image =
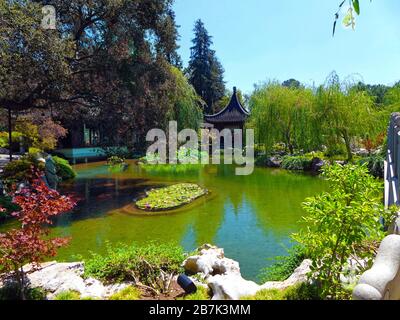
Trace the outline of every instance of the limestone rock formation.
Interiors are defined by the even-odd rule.
[[[361,276],[359,281],[353,292],[353,299],[358,300],[400,300],[400,235],[389,235],[382,241],[380,246],[372,268],[368,270]]]
[[[79,292],[82,298],[104,299],[117,292],[125,288],[129,284],[123,284],[105,285],[98,280],[91,278],[83,279],[84,266],[83,262],[63,263],[58,263],[54,261],[41,264],[40,268],[35,269],[30,265],[23,266],[27,276],[26,283],[32,288],[41,288],[47,292],[47,299],[52,299],[59,293],[72,290]]]
[[[237,300],[242,297],[255,295],[259,291],[265,289],[284,289],[298,283],[307,281],[306,275],[310,270],[311,260],[304,260],[303,262],[287,280],[280,282],[268,282],[260,286],[256,282],[245,280],[242,276],[240,270],[239,263],[231,259],[225,257],[223,249],[206,244],[198,249],[198,254],[187,258],[183,263],[183,267],[187,273],[196,274],[206,282],[213,293],[212,300]]]

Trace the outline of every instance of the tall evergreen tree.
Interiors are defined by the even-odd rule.
[[[194,32],[195,36],[193,40],[193,47],[191,47],[191,56],[188,68],[189,79],[197,93],[207,103],[206,113],[212,113],[214,103],[221,99],[224,95],[225,91],[225,86],[223,78],[224,70],[221,64],[215,55],[215,51],[211,49],[212,39],[205,27],[203,22],[200,19],[195,22]]]

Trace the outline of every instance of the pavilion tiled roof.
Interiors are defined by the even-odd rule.
[[[244,122],[249,115],[249,112],[243,107],[239,101],[236,90],[236,86],[233,89],[233,94],[228,105],[224,109],[217,113],[212,115],[205,115],[205,122],[213,124],[220,123],[233,123]]]

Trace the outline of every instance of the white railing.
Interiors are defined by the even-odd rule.
[[[384,183],[384,203],[386,207],[394,205],[400,206],[399,184],[400,168],[400,113],[394,113],[391,117],[390,123],[388,128],[387,139],[387,158],[385,162]],[[393,228],[392,233],[399,234],[400,230],[400,219],[398,217],[394,224]]]
[[[382,242],[380,246],[372,268],[364,272],[353,292],[353,298],[357,300],[400,300],[400,219],[398,215],[390,231],[391,235],[387,236]],[[384,203],[387,208],[394,205],[400,206],[399,197],[400,155],[400,113],[394,113],[391,117],[387,135],[387,145],[388,149],[384,169]]]

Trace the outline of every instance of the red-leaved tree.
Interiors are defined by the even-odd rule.
[[[58,215],[69,211],[75,206],[75,202],[67,196],[60,195],[57,191],[48,188],[40,178],[37,172],[36,177],[29,186],[15,193],[12,201],[19,206],[21,210],[12,214],[20,221],[20,228],[11,230],[5,233],[0,233],[0,274],[11,274],[17,282],[21,299],[25,299],[25,277],[23,266],[28,263],[32,263],[33,268],[39,267],[39,263],[46,258],[56,255],[56,250],[60,247],[67,244],[69,240],[68,238],[48,238],[49,230],[47,226],[52,224],[52,218]]]

